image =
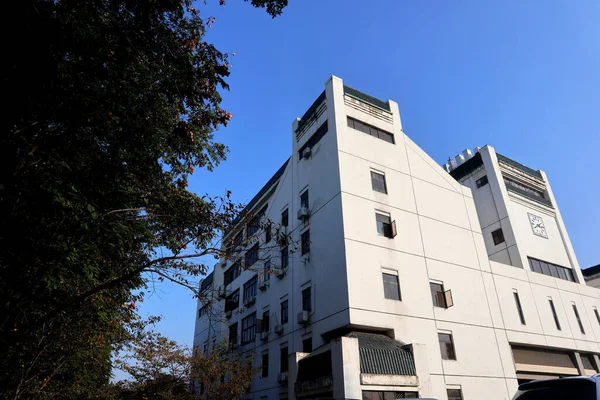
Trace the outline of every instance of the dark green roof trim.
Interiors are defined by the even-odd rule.
[[[283,174],[291,158],[290,156],[277,171],[244,208],[223,235],[225,236],[229,234],[234,226],[235,226],[242,220],[249,210],[251,210],[256,204],[266,193],[279,179]]]
[[[582,274],[587,277],[600,273],[600,264],[594,266],[586,268],[587,269],[582,269]]]
[[[527,174],[537,178],[543,180],[543,178],[540,172],[532,169],[502,155],[498,153],[496,153],[497,155],[498,161],[502,162],[511,166]]]
[[[552,202],[548,199],[541,197],[536,196],[528,192],[505,182],[505,184],[507,191],[512,192],[527,198],[536,202],[542,204],[551,208],[553,208]]]
[[[389,113],[391,112],[390,106],[388,102],[385,102],[376,98],[359,91],[348,86],[344,86],[344,94],[348,95],[357,99],[364,102],[381,109]]]
[[[324,90],[308,109],[301,118],[296,131],[297,132],[301,131],[304,127],[310,120],[310,117],[314,114],[317,109],[317,108],[326,97],[326,93]]]
[[[372,374],[397,375],[412,376],[416,375],[416,371],[413,354],[410,350],[406,349],[406,345],[400,342],[381,334],[358,332],[352,332],[345,336],[358,339],[359,345],[360,367],[361,373]]]
[[[458,181],[469,174],[483,164],[481,155],[478,151],[473,157],[467,160],[462,164],[449,172],[451,176]]]

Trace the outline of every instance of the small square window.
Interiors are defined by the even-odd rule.
[[[491,233],[493,239],[494,245],[497,245],[502,243],[505,242],[505,241],[502,229],[501,228],[496,230]]]
[[[309,194],[308,189],[301,194],[300,199],[300,207],[310,208],[309,207]]]
[[[442,284],[430,282],[430,289],[432,297],[433,304],[435,307],[446,308],[447,308],[446,298],[445,297],[444,288]]]
[[[387,188],[386,184],[385,175],[382,174],[377,172],[371,171],[371,175],[372,187],[373,190],[382,193],[387,194]]]
[[[447,389],[447,394],[448,400],[463,400],[461,389]]]
[[[479,188],[480,188],[488,184],[488,179],[487,175],[480,178],[481,179],[476,180],[476,187]]]
[[[400,289],[399,285],[398,276],[390,274],[384,273],[382,275],[383,279],[384,289],[384,297],[387,299],[397,300],[401,301]]]
[[[438,338],[439,340],[442,359],[447,360],[456,360],[456,356],[454,347],[452,334],[444,333],[438,333]]]
[[[310,232],[311,231],[307,230],[301,234],[301,254],[304,255],[310,252]]]
[[[388,238],[393,238],[396,236],[396,232],[395,221],[392,221],[390,216],[378,213],[376,213],[376,219],[377,231],[378,235],[387,237]]]

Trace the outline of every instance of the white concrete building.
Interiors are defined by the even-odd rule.
[[[542,377],[597,373],[600,362],[600,291],[586,285],[546,176],[498,154],[489,145],[442,169],[403,132],[398,105],[389,99],[386,103],[344,85],[340,78],[330,77],[323,92],[303,116],[292,123],[292,155],[248,205],[246,217],[224,239],[231,248],[231,258],[216,264],[214,272],[201,283],[206,297],[201,300],[195,330],[195,346],[208,353],[216,342],[229,341],[241,356],[252,355],[262,370],[252,382],[248,399],[308,398],[363,399],[430,397],[441,399],[511,399],[519,382]],[[292,239],[287,245],[276,233],[278,228]],[[273,221],[271,232],[267,234],[265,221]],[[250,216],[262,219],[259,227]]]

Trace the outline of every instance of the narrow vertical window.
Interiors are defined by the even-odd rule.
[[[384,214],[376,213],[376,221],[377,231],[378,235],[387,237],[388,238],[394,238],[396,235],[396,230],[395,221],[392,221],[390,216]]]
[[[302,343],[302,352],[307,353],[313,352],[312,351],[313,347],[312,346],[312,338],[309,337],[309,338],[303,340]]]
[[[585,335],[585,330],[582,323],[577,307],[575,303],[572,303],[573,310],[577,321],[580,329],[581,333]]]
[[[600,324],[600,315],[597,308],[595,306],[594,308],[594,312],[597,319],[599,326]]]
[[[310,252],[310,230],[307,230],[301,234],[301,255],[304,255]]]
[[[302,310],[305,311],[311,312],[312,310],[312,304],[311,287],[305,288],[307,289],[302,290]]]
[[[554,320],[555,321],[556,327],[559,331],[561,330],[561,326],[558,318],[554,304],[552,299],[550,297],[549,299],[549,303]]]
[[[438,338],[440,346],[441,353],[442,359],[447,360],[456,360],[456,356],[454,347],[452,334],[446,333],[438,333]]]
[[[268,353],[263,353],[261,359],[261,377],[264,378],[268,377],[269,361]]]
[[[372,189],[375,191],[382,193],[387,194],[387,189],[385,175],[374,171],[371,171],[371,175]]]
[[[288,267],[289,263],[289,257],[288,246],[286,246],[281,249],[281,269],[285,269]]]
[[[300,207],[304,207],[308,209],[309,207],[309,193],[308,189],[301,194],[300,199]]]
[[[264,264],[264,279],[262,279],[266,282],[270,280],[271,270],[271,263],[270,259],[268,260],[266,260]]]
[[[280,350],[280,372],[287,372],[288,370],[288,348],[287,346],[285,347],[281,347]]]
[[[515,289],[513,292],[513,293],[516,305],[521,323],[522,325],[526,325],[526,323],[523,311],[518,293]]]
[[[384,297],[387,299],[397,300],[401,300],[400,289],[399,285],[398,276],[392,274],[382,273],[383,282],[384,288]]]
[[[281,323],[283,324],[288,322],[288,300],[284,300],[281,304]]]
[[[281,225],[285,227],[287,227],[289,223],[289,212],[287,208],[282,212],[281,219]]]

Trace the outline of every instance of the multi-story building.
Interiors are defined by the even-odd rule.
[[[546,175],[499,155],[489,146],[467,152],[442,168],[403,132],[397,103],[381,101],[344,85],[340,78],[330,77],[323,92],[302,116],[292,123],[292,155],[247,206],[245,214],[223,238],[230,255],[203,281],[194,344],[208,353],[215,344],[226,340],[241,357],[252,356],[261,370],[251,384],[249,399],[309,398],[366,399],[433,397],[440,399],[511,399],[520,381],[553,376],[590,375],[599,371],[600,291],[585,284]]]

